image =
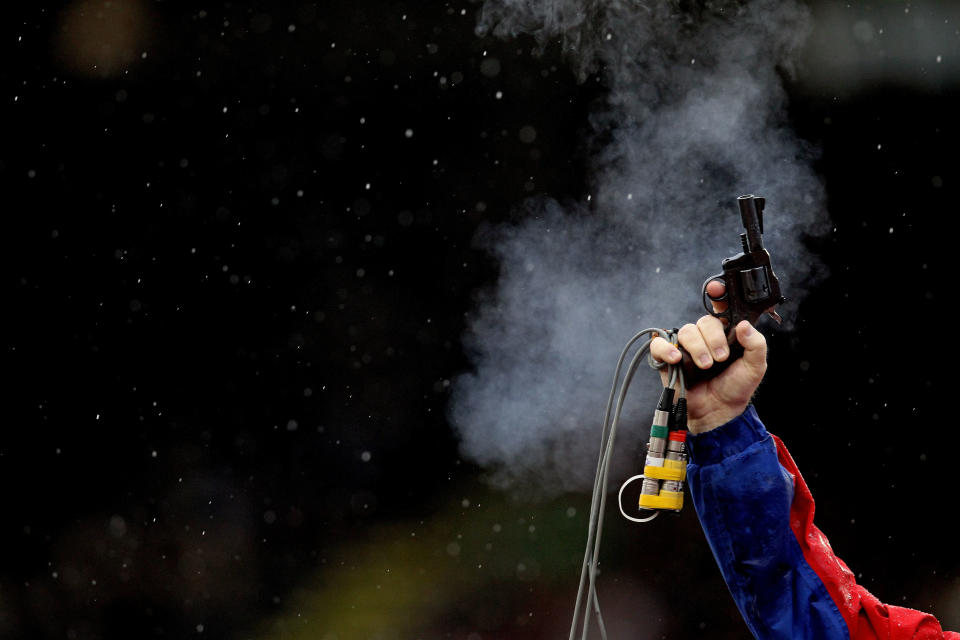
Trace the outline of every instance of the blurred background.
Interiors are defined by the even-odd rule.
[[[428,639],[556,638],[568,633],[586,534],[590,471],[616,354],[634,330],[695,319],[700,281],[739,248],[732,198],[751,188],[749,177],[721,166],[648,198],[613,198],[620,183],[642,182],[656,162],[625,169],[609,153],[672,104],[670,63],[723,58],[691,33],[764,19],[764,2],[646,2],[624,19],[598,2],[585,15],[560,2],[180,2],[172,0],[77,0],[6,6],[0,168],[4,191],[4,410],[0,463],[5,509],[0,528],[0,638]],[[948,524],[956,509],[953,315],[960,54],[960,6],[944,2],[809,2],[770,28],[789,42],[757,86],[777,99],[744,119],[768,126],[744,142],[743,162],[777,136],[788,135],[796,180],[757,179],[757,193],[771,196],[767,223],[775,268],[793,287],[786,326],[762,325],[771,345],[770,371],[755,403],[770,430],[784,438],[818,501],[817,522],[862,583],[885,602],[933,612],[948,629],[960,629],[960,552]],[[599,590],[611,638],[746,637],[691,508],[644,526],[626,522],[612,509],[606,524]],[[548,236],[561,257],[583,236],[602,245],[626,218],[636,236],[669,215],[679,256],[666,240],[619,255],[606,271],[627,283],[543,308],[534,292],[507,286]],[[602,294],[624,305],[610,325],[591,317],[563,332],[562,349],[498,388],[514,365],[491,344],[534,344],[557,317],[604,305]],[[648,383],[630,397],[617,484],[635,471],[655,397]],[[636,37],[646,53],[590,47],[615,38],[592,22],[658,26]],[[671,317],[644,313],[640,296],[661,297],[650,254],[683,301]],[[682,234],[703,222],[661,205],[682,198],[703,203],[716,250]],[[550,409],[571,417],[561,444],[552,441]],[[546,291],[593,272],[571,258],[571,271]],[[492,402],[498,432],[471,420]],[[660,60],[660,84],[640,85],[650,61]],[[567,351],[600,355],[588,366],[562,357]],[[699,120],[728,112],[706,101]],[[638,96],[640,108],[618,111],[625,96]]]

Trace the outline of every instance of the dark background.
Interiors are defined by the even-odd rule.
[[[480,470],[461,460],[444,412],[451,378],[470,366],[459,341],[476,291],[496,281],[497,265],[471,243],[480,225],[516,220],[529,196],[582,199],[588,184],[589,106],[604,96],[602,72],[578,83],[558,46],[535,54],[533,40],[476,36],[476,4],[428,2],[280,3],[90,2],[8,8],[0,174],[4,185],[4,404],[0,472],[5,494],[0,540],[0,636],[14,638],[546,638],[567,633],[581,556],[589,497],[579,494],[528,504],[485,488]],[[796,330],[769,330],[772,366],[757,401],[767,424],[787,441],[818,501],[817,522],[866,587],[886,602],[932,611],[948,626],[960,627],[960,554],[949,524],[956,511],[954,410],[956,348],[953,317],[958,75],[910,57],[910,41],[891,48],[898,72],[869,59],[832,58],[848,75],[826,80],[815,75],[823,42],[877,16],[877,4],[854,3],[839,26],[814,3],[815,31],[797,77],[787,79],[791,125],[822,152],[817,164],[836,231],[810,243],[831,274],[802,304]],[[692,510],[641,529],[610,516],[601,588],[611,628],[634,637],[745,637],[745,629],[714,565]],[[932,24],[948,4],[913,5]]]

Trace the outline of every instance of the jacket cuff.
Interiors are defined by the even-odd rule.
[[[754,444],[768,438],[769,434],[760,420],[753,405],[749,405],[742,414],[721,426],[701,434],[690,434],[687,440],[690,458],[690,462],[702,466],[719,463],[726,458],[736,456]]]

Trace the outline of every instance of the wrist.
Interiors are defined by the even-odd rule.
[[[749,403],[747,403],[742,406],[736,407],[720,407],[700,416],[692,417],[688,417],[688,430],[693,434],[699,434],[707,432],[717,428],[738,417],[745,411]]]
[[[752,405],[748,405],[743,413],[717,428],[711,428],[707,433],[691,434],[687,441],[690,464],[702,467],[720,463],[735,458],[754,445],[765,440],[769,442],[770,438]]]

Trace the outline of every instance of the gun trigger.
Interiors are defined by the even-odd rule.
[[[765,311],[778,325],[782,324],[782,319],[780,315],[772,308]]]

